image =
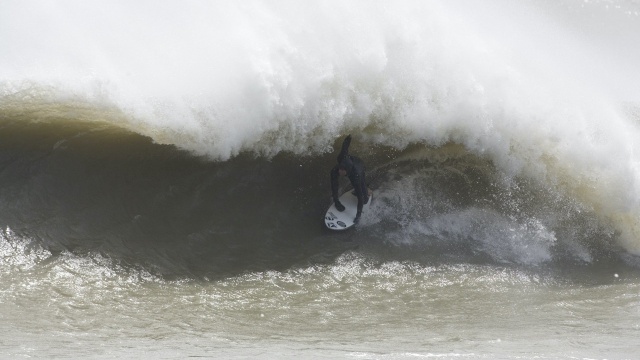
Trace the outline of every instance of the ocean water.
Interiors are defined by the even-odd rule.
[[[640,3],[634,0],[412,1],[7,1],[0,5],[0,358],[180,359],[189,357],[290,359],[635,359],[640,351],[640,65]],[[323,229],[323,215],[330,202],[329,173],[345,135],[353,134],[352,153],[364,159],[375,199],[356,230],[338,233]]]

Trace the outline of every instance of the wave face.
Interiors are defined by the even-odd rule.
[[[5,2],[0,5],[0,112],[3,124],[3,219],[6,226],[42,240],[50,249],[113,249],[133,258],[146,241],[168,243],[167,255],[184,239],[214,247],[203,252],[233,252],[232,239],[249,239],[254,246],[270,247],[261,240],[303,237],[326,203],[326,172],[333,162],[332,152],[346,133],[353,133],[357,140],[353,150],[367,160],[381,190],[378,212],[370,217],[371,226],[382,226],[385,241],[404,242],[422,238],[472,241],[462,253],[481,254],[495,261],[538,263],[553,259],[556,250],[590,262],[593,247],[611,250],[618,246],[633,254],[640,254],[640,153],[638,149],[640,110],[640,50],[634,45],[640,32],[638,4],[630,1],[582,2],[572,1],[476,2],[371,1],[302,3],[294,1],[207,2],[60,2]],[[176,264],[188,264],[201,249],[195,249]],[[292,230],[284,224],[291,215],[299,225]],[[302,197],[289,201],[292,191]]]

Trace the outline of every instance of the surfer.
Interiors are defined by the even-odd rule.
[[[351,140],[351,135],[348,135],[342,143],[342,147],[337,159],[338,163],[331,171],[331,187],[334,203],[337,210],[341,212],[345,210],[344,205],[339,201],[338,190],[338,180],[339,176],[347,176],[349,179],[356,195],[358,199],[357,213],[353,223],[358,223],[361,216],[363,205],[368,203],[369,199],[369,194],[365,178],[365,167],[363,161],[357,157],[348,154],[348,150]]]

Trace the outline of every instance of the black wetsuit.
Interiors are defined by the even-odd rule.
[[[350,134],[343,142],[341,151],[337,159],[338,163],[331,171],[331,185],[333,200],[339,210],[342,205],[339,200],[338,191],[338,185],[339,171],[341,168],[345,170],[358,199],[356,221],[360,218],[363,206],[369,200],[368,189],[365,178],[365,166],[361,159],[348,154],[348,150],[351,140]]]

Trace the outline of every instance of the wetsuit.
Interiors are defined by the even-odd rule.
[[[339,170],[342,169],[346,170],[349,179],[354,189],[355,194],[358,198],[357,213],[355,220],[356,223],[360,218],[363,206],[369,200],[367,184],[365,178],[365,166],[361,159],[348,154],[348,150],[351,140],[350,134],[343,142],[341,151],[337,158],[338,163],[331,171],[331,186],[333,199],[337,209],[340,211],[344,211],[344,206],[340,203],[338,193],[338,186]]]

